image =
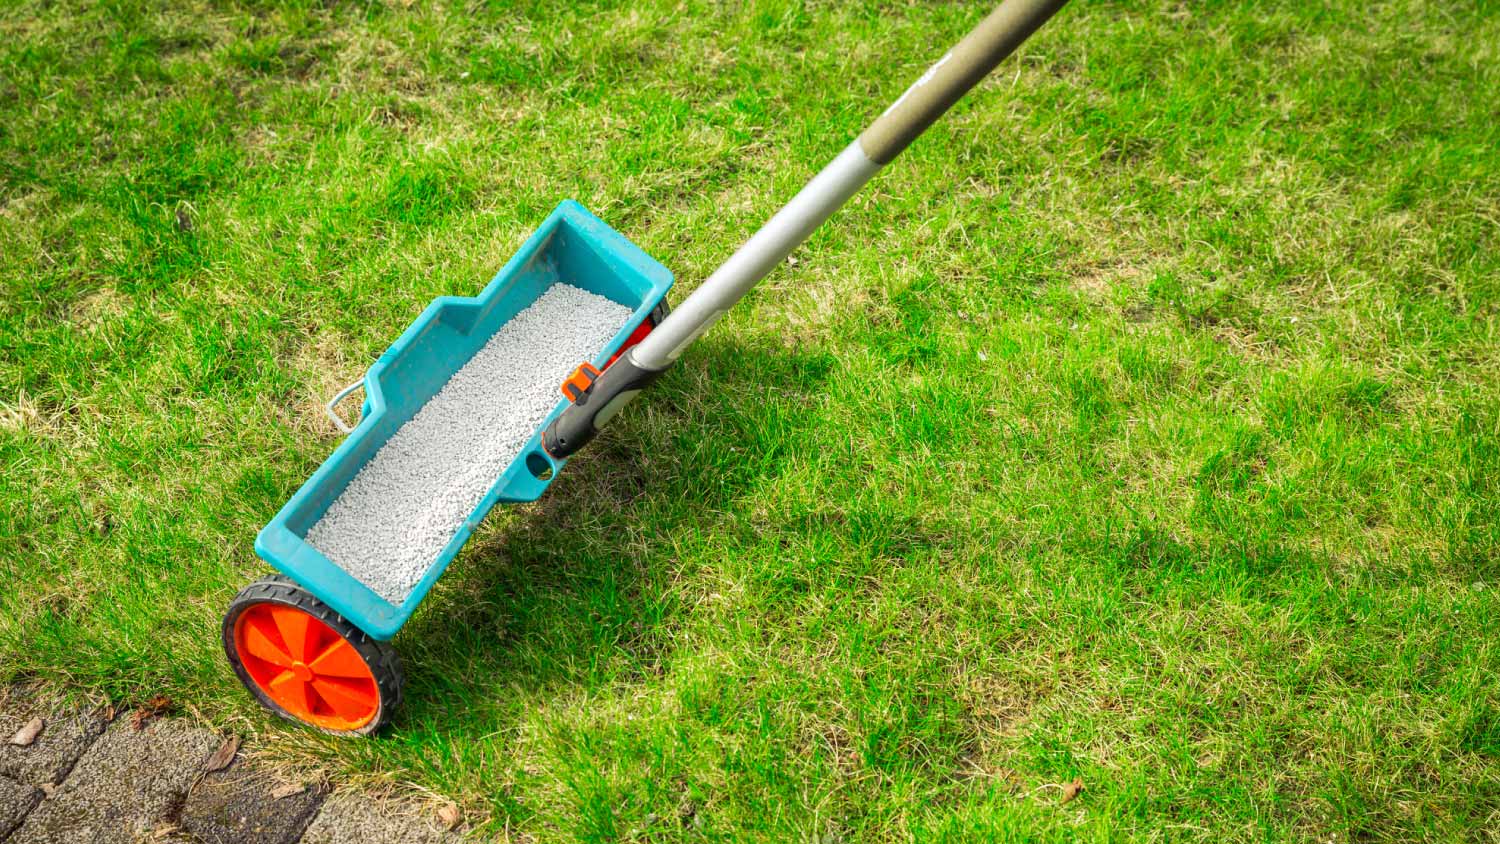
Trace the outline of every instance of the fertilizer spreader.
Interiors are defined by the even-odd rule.
[[[850,197],[1058,10],[1067,0],[1006,0],[932,67],[677,307],[669,312],[664,298],[674,279],[666,268],[572,200],[561,204],[480,294],[472,298],[442,297],[431,303],[359,380],[329,401],[329,415],[347,436],[256,537],[255,552],[280,572],[247,586],[233,600],[221,626],[224,648],[236,674],[262,705],[279,715],[339,735],[368,735],[389,721],[403,694],[400,662],[390,642],[495,503],[537,500],[573,455]],[[335,412],[339,401],[363,388],[362,418],[351,429]]]

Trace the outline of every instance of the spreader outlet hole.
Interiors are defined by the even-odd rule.
[[[531,452],[526,459],[526,465],[528,469],[537,479],[545,481],[553,478],[554,468],[550,461],[540,452]]]

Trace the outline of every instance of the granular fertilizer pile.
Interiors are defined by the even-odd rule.
[[[500,329],[363,467],[307,535],[308,543],[391,603],[400,604],[561,398],[559,385],[581,361],[591,360],[625,323],[631,309],[570,285],[557,283]]]

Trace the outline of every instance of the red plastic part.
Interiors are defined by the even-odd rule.
[[[355,648],[322,621],[294,607],[266,602],[250,606],[237,619],[234,633],[238,654],[248,675],[263,692],[291,714],[308,723],[331,730],[356,730],[370,723],[380,712],[380,696],[373,673]]]
[[[641,341],[649,334],[654,327],[649,319],[642,322],[630,335],[620,349],[607,362],[605,368],[607,368],[627,350]]]

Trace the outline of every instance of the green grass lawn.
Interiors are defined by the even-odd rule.
[[[254,535],[339,441],[319,404],[360,373],[435,295],[476,293],[560,199],[576,198],[674,270],[682,296],[983,13],[967,4],[545,4],[538,8],[446,2],[231,4],[14,0],[0,11],[0,676],[131,702],[162,694],[214,724],[260,734],[270,762],[449,797],[499,840],[764,840],[1497,841],[1500,817],[1500,5],[1478,2],[1075,2],[777,271],[533,505],[495,511],[396,642],[408,665],[407,705],[381,739],[340,742],[265,717],[225,667],[217,627],[230,596],[268,570],[251,552]]]

